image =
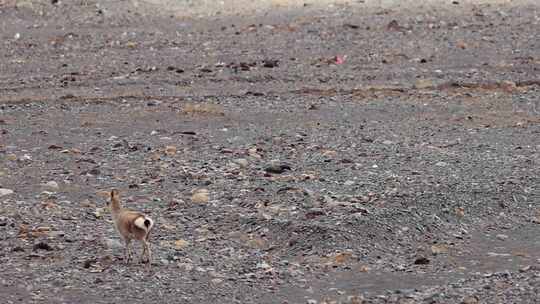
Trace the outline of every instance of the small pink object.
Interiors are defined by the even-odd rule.
[[[345,58],[347,57],[344,56],[335,56],[334,58],[335,64],[339,65],[344,63],[345,62]]]

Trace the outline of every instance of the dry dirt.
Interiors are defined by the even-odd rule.
[[[536,303],[540,286],[539,243],[540,75],[539,6],[533,2],[440,1],[423,6],[400,6],[363,1],[299,5],[274,5],[250,10],[202,9],[187,5],[177,9],[132,1],[5,1],[0,1],[0,215],[0,291],[4,303],[526,303]],[[154,256],[151,271],[139,264],[123,265],[122,245],[113,228],[102,190],[121,189],[126,207],[145,211],[157,221],[152,240]],[[192,198],[198,189],[207,189],[208,196]]]

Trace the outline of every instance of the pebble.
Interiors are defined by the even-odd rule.
[[[193,194],[191,198],[192,202],[200,204],[207,203],[209,202],[209,191],[206,189],[197,189]]]
[[[329,158],[332,158],[337,156],[337,152],[333,150],[327,150],[323,152],[322,155]]]
[[[50,245],[44,242],[38,242],[40,243],[36,243],[33,247],[33,251],[40,250],[52,251],[53,249]]]
[[[50,181],[42,185],[49,188],[52,190],[58,190],[59,188],[59,186],[57,182],[55,181]]]
[[[49,237],[50,238],[54,238],[61,237],[65,236],[65,232],[63,231],[51,231],[51,233],[50,231],[48,235]]]
[[[178,149],[174,146],[166,146],[165,150],[165,154],[169,156],[172,156],[176,154],[177,150]]]
[[[14,154],[7,154],[6,157],[7,160],[13,161],[17,160],[17,156]]]
[[[105,238],[104,241],[106,247],[110,249],[123,249],[124,245],[118,240],[117,239]]]
[[[499,253],[491,252],[487,252],[486,254],[491,257],[508,257],[512,255],[508,253]]]
[[[184,270],[184,271],[188,272],[192,270],[193,270],[194,267],[193,264],[189,263],[177,263],[177,267]]]
[[[498,234],[497,233],[496,238],[500,240],[504,240],[508,239],[508,235],[502,234]]]
[[[443,254],[448,253],[448,247],[444,244],[435,244],[431,246],[431,252],[435,255],[439,254]]]
[[[246,168],[247,167],[249,163],[247,159],[239,158],[241,159],[235,159],[233,162],[238,165],[242,168]]]
[[[12,194],[15,192],[13,190],[4,188],[0,188],[0,197]]]
[[[268,269],[272,267],[266,262],[264,261],[262,262],[261,262],[257,264],[257,268],[262,269]]]
[[[280,163],[273,163],[266,167],[265,170],[266,172],[275,174],[279,174],[283,173],[288,170],[291,170],[291,168],[288,164]]]
[[[189,242],[185,240],[181,239],[174,241],[174,248],[178,250],[181,250],[189,246]]]
[[[478,303],[478,299],[474,296],[468,296],[464,298],[462,302],[464,304],[474,304]]]
[[[420,79],[418,80],[417,80],[414,86],[414,88],[419,89],[425,89],[433,87],[433,85],[434,85],[432,81],[428,79]]]
[[[430,263],[430,260],[424,257],[418,257],[414,262],[415,265],[426,265]]]

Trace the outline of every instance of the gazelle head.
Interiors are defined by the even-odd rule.
[[[121,206],[120,201],[120,195],[118,190],[116,189],[112,189],[110,193],[110,201],[107,202],[108,207],[112,210],[110,211],[116,211],[120,210]]]

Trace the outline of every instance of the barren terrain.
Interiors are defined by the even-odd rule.
[[[540,7],[532,2],[497,2],[493,4],[453,1],[411,8],[388,5],[367,5],[362,1],[272,7],[251,11],[217,10],[205,15],[146,6],[132,1],[5,1],[0,1],[0,292],[3,303],[399,303],[535,303],[540,289],[540,210],[539,168],[540,160]],[[125,265],[122,260],[123,246],[111,223],[103,191],[120,188],[126,207],[145,211],[157,221],[152,240],[154,256],[151,271],[139,264]]]

